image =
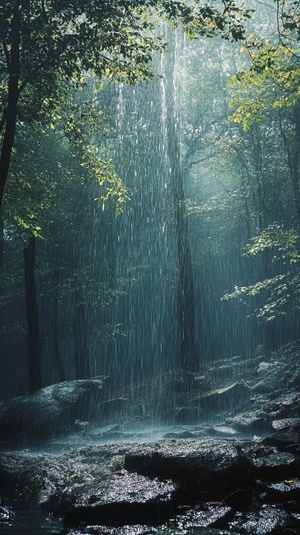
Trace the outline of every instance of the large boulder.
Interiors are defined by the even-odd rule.
[[[275,430],[273,433],[264,439],[264,444],[275,446],[281,451],[293,451],[299,454],[300,452],[300,418],[284,418],[286,419],[274,420],[272,425]]]
[[[166,441],[139,447],[129,452],[125,458],[125,469],[148,476],[163,479],[170,479],[192,489],[192,491],[206,499],[223,499],[228,493],[251,483],[253,476],[253,465],[250,459],[242,452],[241,448],[229,441],[221,440],[205,439],[200,441],[196,440]]]
[[[7,446],[16,445],[26,447],[35,443],[46,440],[56,434],[66,434],[75,430],[77,421],[91,418],[95,406],[101,406],[101,401],[105,403],[105,378],[68,381],[48,386],[31,394],[24,395],[10,400],[4,401],[0,404],[0,431],[1,441]]]

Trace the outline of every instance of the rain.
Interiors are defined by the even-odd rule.
[[[275,365],[265,357],[299,339],[299,236],[299,103],[268,105],[253,118],[246,107],[255,102],[255,87],[242,95],[242,77],[251,70],[251,46],[219,36],[190,39],[181,26],[174,28],[162,21],[155,30],[167,43],[165,50],[152,51],[152,77],[128,83],[111,75],[102,78],[87,68],[83,80],[66,96],[67,106],[62,110],[54,100],[49,105],[47,119],[34,124],[22,107],[4,198],[1,277],[0,326],[0,421],[8,405],[14,417],[19,398],[26,403],[41,391],[46,414],[49,395],[56,400],[49,414],[49,428],[43,417],[36,428],[31,421],[16,434],[16,442],[0,437],[1,449],[8,447],[46,452],[52,456],[90,445],[151,441],[205,436],[206,430],[218,425],[218,433],[227,432],[250,381],[249,363],[261,356],[259,374]],[[0,523],[0,533],[27,534],[28,524],[32,534],[63,533],[59,519],[23,510],[12,520]],[[256,10],[246,24],[248,43],[254,43],[258,34],[268,43],[277,28],[274,3],[249,2]],[[221,535],[229,531],[210,527],[187,527],[179,524],[156,529],[150,533]],[[217,391],[223,395],[225,406],[205,398],[207,391],[213,396]],[[54,414],[68,389],[68,403],[58,419]],[[218,364],[231,379],[220,388]],[[278,90],[268,87],[260,102]],[[120,534],[140,534],[136,526],[133,531],[114,531]],[[90,527],[71,533],[97,533]],[[71,402],[79,414],[68,416]],[[86,384],[92,390],[86,397]],[[84,17],[77,24],[88,24]]]

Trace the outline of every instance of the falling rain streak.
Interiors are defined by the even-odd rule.
[[[291,337],[297,328],[297,319],[276,321],[266,326],[259,323],[253,311],[263,305],[264,296],[257,296],[253,301],[239,300],[221,301],[222,296],[237,286],[250,284],[276,272],[266,253],[260,258],[243,257],[243,248],[252,236],[272,222],[275,214],[279,223],[288,217],[281,209],[282,201],[272,193],[262,192],[259,171],[270,164],[258,132],[252,132],[253,145],[242,137],[236,127],[229,124],[226,103],[230,97],[228,81],[240,61],[238,46],[218,41],[189,42],[179,31],[168,35],[169,51],[153,59],[157,74],[152,81],[131,86],[106,83],[97,94],[97,104],[104,114],[107,134],[96,137],[103,158],[111,158],[119,175],[126,187],[128,197],[121,213],[116,216],[114,201],[94,201],[100,195],[98,186],[87,181],[79,187],[73,181],[59,186],[61,197],[66,199],[65,218],[47,224],[44,229],[45,239],[37,241],[36,264],[43,385],[67,379],[109,376],[112,390],[173,370],[197,371],[207,361],[239,354],[251,354],[257,345],[273,348]],[[11,364],[5,367],[1,378],[3,397],[18,395],[27,390],[27,378],[25,349],[26,327],[23,290],[19,289],[20,306],[16,315],[9,307],[3,337],[3,354],[12,355]],[[291,201],[293,192],[287,185],[283,195],[286,206]],[[273,210],[262,212],[264,204],[273,201]],[[91,80],[89,91],[95,95],[95,84]]]

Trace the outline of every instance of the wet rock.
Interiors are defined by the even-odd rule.
[[[166,433],[163,436],[164,439],[182,439],[195,438],[195,433],[192,432],[188,430],[185,430],[176,432],[175,431]]]
[[[300,418],[283,418],[285,419],[273,420],[272,423],[272,427],[277,431],[289,429],[295,427],[299,427],[300,429]]]
[[[61,456],[41,455],[34,455],[27,453],[19,453],[1,454],[0,459],[0,496],[5,504],[9,503],[19,508],[35,508],[40,505],[47,512],[64,517],[66,523],[76,524],[82,522],[104,524],[149,523],[157,525],[160,521],[170,516],[173,502],[173,493],[178,489],[174,483],[150,479],[144,476],[124,470],[124,456],[130,447],[112,445],[110,446],[86,447],[69,454]]]
[[[249,535],[268,535],[283,534],[285,533],[285,529],[295,525],[295,521],[288,512],[274,507],[268,506],[264,508],[247,513],[241,514],[236,514],[232,521],[229,522],[229,527],[233,532],[246,533]]]
[[[172,494],[177,487],[171,482],[153,481],[146,477],[136,474],[130,474],[123,469],[111,474],[107,474],[103,477],[95,477],[89,466],[89,472],[93,479],[82,477],[70,484],[60,492],[53,494],[46,505],[47,510],[62,516],[66,524],[75,524],[84,523],[121,525],[138,523],[157,524],[171,515],[172,501]]]
[[[296,446],[296,450],[299,448],[300,440],[300,424],[299,419],[292,419],[287,419],[281,420],[276,424],[274,421],[273,425],[277,426],[276,431],[272,434],[264,439],[264,444],[273,445],[277,447],[281,451],[285,450],[287,447]]]
[[[78,506],[67,511],[63,518],[64,525],[72,524],[76,525],[83,524],[98,524],[119,526],[131,524],[149,524],[155,526],[163,523],[172,515],[172,505],[171,500],[154,500],[127,502],[116,502],[104,504],[100,504],[95,506]]]
[[[164,479],[171,479],[177,482],[191,487],[207,499],[222,499],[225,495],[252,480],[252,474],[253,466],[251,462],[243,453],[240,448],[228,441],[207,439],[199,441],[192,440],[188,441],[164,441],[154,444],[134,449],[125,456],[125,468],[130,471],[135,471],[141,474]]]
[[[243,381],[251,376],[253,369],[257,368],[259,360],[264,357],[259,357],[251,358],[244,355],[237,355],[239,356],[234,356],[229,359],[221,360],[216,360],[213,365],[209,367],[205,375],[207,379],[207,384],[211,384],[215,388],[218,386]],[[206,388],[206,390],[210,390],[212,388]]]
[[[0,403],[0,433],[1,439],[7,446],[18,445],[27,446],[39,441],[44,441],[58,433],[66,434],[76,428],[75,421],[90,418],[95,402],[104,395],[105,378],[70,381],[60,383],[46,387],[31,394],[22,396]]]
[[[291,392],[281,394],[274,400],[273,405],[273,409],[275,412],[275,419],[298,418],[300,417],[300,396],[299,392],[289,391]]]
[[[13,517],[14,516],[12,511],[10,508],[6,507],[0,506],[0,523],[2,522],[6,522],[10,521]]]
[[[266,484],[266,489],[271,499],[277,502],[283,502],[294,501],[292,505],[296,507],[296,502],[300,501],[300,479],[295,479],[285,480],[280,482],[270,483]]]
[[[261,363],[260,361],[257,371],[258,374],[264,374],[265,372],[270,370],[271,367],[272,369],[272,363],[270,362],[262,361]]]
[[[55,458],[50,458],[49,456],[33,454],[26,452],[10,452],[0,454],[0,499],[2,504],[12,506],[16,509],[36,508],[51,495],[62,482],[68,465],[62,467]]]
[[[249,509],[249,508],[252,503],[252,498],[251,494],[248,490],[244,489],[239,489],[235,491],[226,496],[224,500],[223,500],[225,504],[237,510],[239,510],[243,511]]]
[[[289,371],[287,367],[277,361],[272,363],[268,363],[268,368],[260,371],[266,373],[265,377],[259,381],[254,384],[251,388],[252,392],[263,393],[268,393],[274,395],[274,392],[284,388],[288,381],[289,377]]]
[[[225,437],[232,438],[236,437],[240,434],[232,427],[219,425],[215,426],[214,426],[208,430],[208,434],[211,436]]]
[[[234,513],[231,507],[220,505],[214,505],[207,503],[201,503],[196,509],[192,509],[185,512],[185,515],[176,515],[176,519],[172,525],[186,533],[186,530],[191,530],[200,527],[209,527],[222,529],[226,529],[229,520],[233,519]]]
[[[109,526],[101,525],[85,526],[83,529],[77,530],[73,528],[69,531],[63,531],[64,535],[82,535],[83,532],[86,535],[149,535],[153,533],[157,534],[163,534],[163,532],[158,531],[156,527],[152,527],[148,525],[137,524],[135,525],[130,525],[118,527]]]
[[[271,421],[270,417],[266,414],[262,413],[262,411],[254,411],[250,412],[236,415],[237,416],[227,418],[226,422],[236,430],[245,436],[252,436],[255,434],[261,434],[265,435],[272,430]]]
[[[292,477],[299,472],[300,466],[299,460],[293,454],[284,452],[275,452],[268,455],[253,459],[253,461],[255,468],[256,477],[259,479],[267,479],[272,481],[276,481],[280,478],[288,477]]]
[[[220,412],[223,413],[229,410],[236,410],[245,403],[249,396],[249,389],[244,383],[233,383],[231,385],[202,394],[194,398],[194,403],[196,401],[203,417],[207,417],[212,413]]]

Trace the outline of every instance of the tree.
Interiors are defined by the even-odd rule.
[[[28,367],[29,388],[31,392],[42,387],[41,365],[40,350],[39,320],[36,291],[35,274],[35,237],[31,236],[28,241],[28,245],[24,249],[25,275],[26,308],[28,326],[27,341],[28,359],[27,357]]]
[[[271,320],[283,315],[294,316],[299,307],[299,236],[300,214],[300,162],[299,158],[300,122],[299,82],[300,78],[300,51],[298,43],[300,28],[298,12],[299,8],[298,2],[277,0],[276,20],[272,22],[277,30],[271,38],[261,38],[253,33],[243,47],[250,60],[248,68],[241,70],[232,77],[231,84],[234,90],[231,105],[234,109],[231,120],[242,125],[244,132],[261,131],[265,138],[263,145],[266,146],[271,136],[273,145],[276,150],[271,159],[272,163],[269,167],[269,177],[267,178],[265,162],[261,174],[261,216],[258,227],[259,233],[252,237],[245,250],[246,257],[259,257],[267,259],[267,268],[259,280],[251,284],[238,285],[233,292],[225,295],[224,299],[243,296],[256,296],[261,294],[264,303],[255,311],[258,317],[265,320]],[[289,213],[283,214],[283,207],[289,207]],[[269,193],[272,187],[273,193]]]
[[[174,24],[181,24],[191,36],[222,34],[226,39],[230,36],[238,40],[243,34],[242,22],[249,14],[248,10],[244,12],[231,0],[223,0],[218,7],[206,5],[201,7],[198,1],[191,4],[183,2],[148,0],[142,2],[117,0],[107,3],[94,0],[77,0],[71,3],[61,0],[39,1],[31,2],[27,0],[5,0],[0,7],[0,34],[1,40],[0,58],[0,72],[2,81],[0,93],[2,145],[0,157],[0,208],[8,174],[17,125],[17,121],[28,121],[32,123],[38,118],[43,120],[52,113],[56,94],[63,81],[69,86],[78,86],[84,71],[93,70],[99,78],[106,77],[133,83],[140,78],[148,78],[152,75],[151,60],[153,50],[162,50],[164,46],[163,40],[153,32],[157,21],[164,17]]]
[[[273,261],[281,264],[281,273],[271,277],[247,286],[236,287],[234,292],[225,295],[223,299],[229,299],[233,297],[239,298],[243,296],[253,297],[260,293],[265,292],[267,295],[265,304],[260,309],[256,310],[257,317],[268,321],[272,320],[281,315],[293,316],[295,312],[300,310],[300,273],[299,230],[286,228],[282,225],[276,224],[264,229],[261,234],[253,238],[245,249],[245,255],[250,256],[255,256],[269,250],[273,253]],[[286,269],[282,272],[282,262]]]

